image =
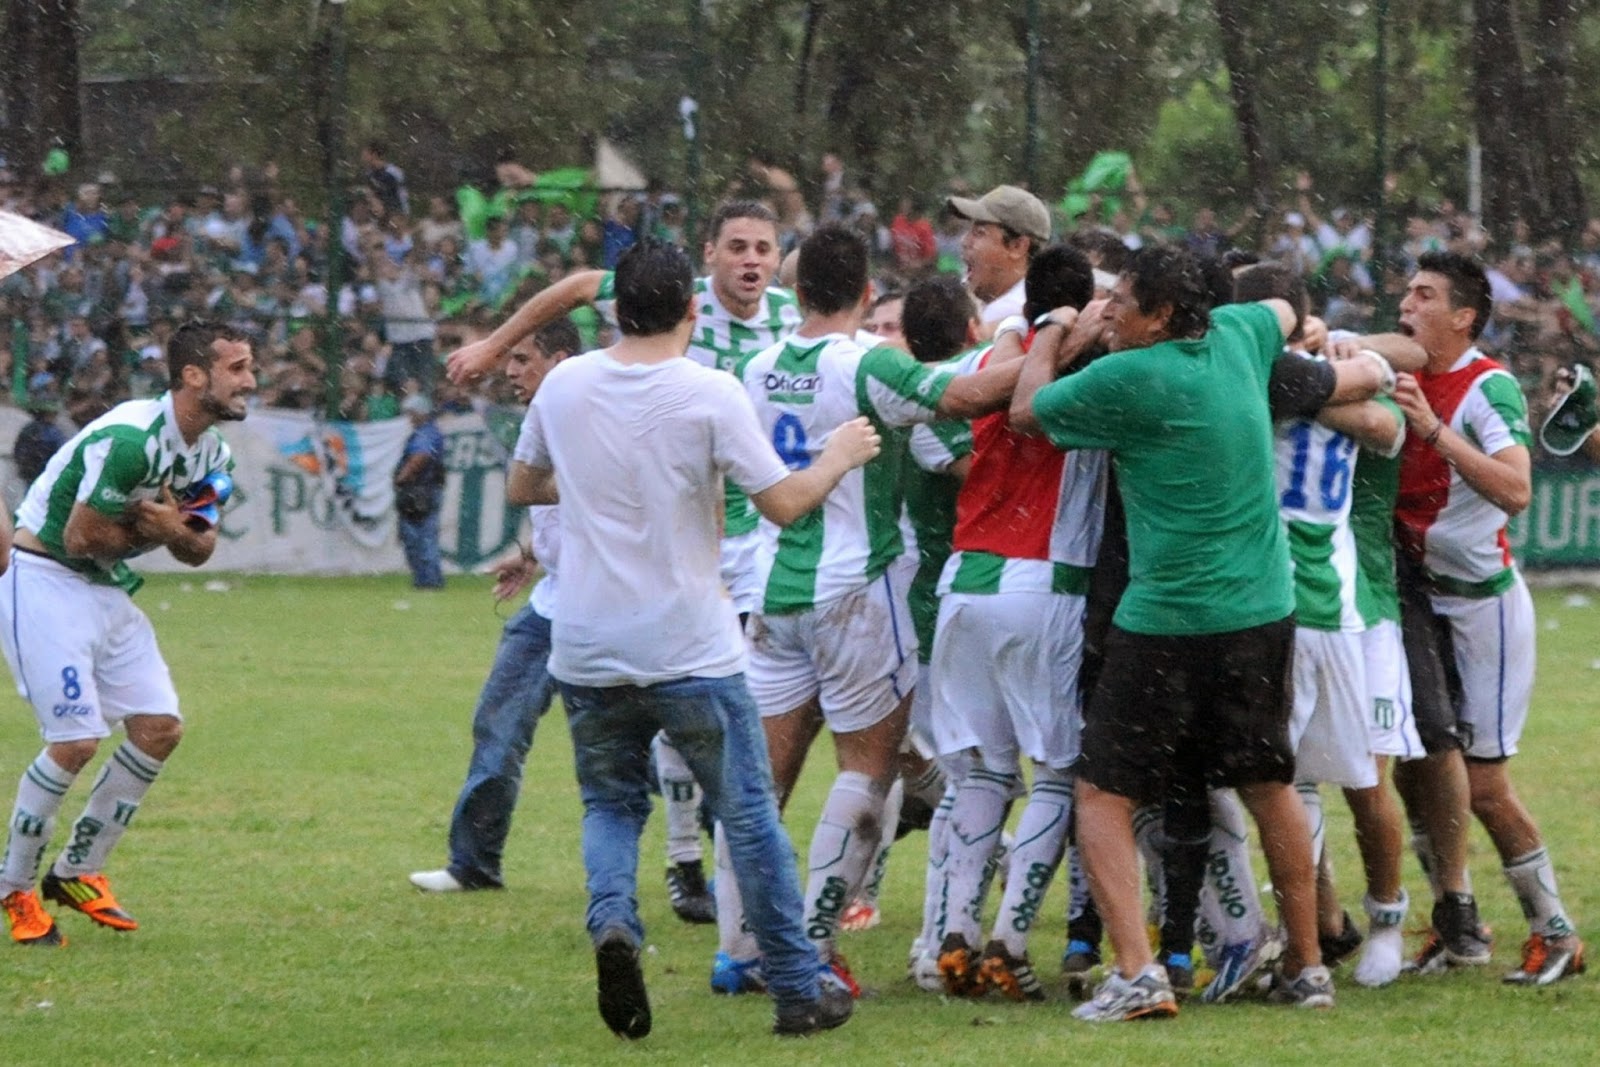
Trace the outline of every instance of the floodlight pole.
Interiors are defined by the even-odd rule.
[[[322,348],[325,365],[325,414],[330,421],[339,418],[342,395],[342,373],[344,358],[344,341],[339,312],[339,295],[347,274],[342,239],[342,222],[345,208],[342,175],[344,169],[347,74],[347,46],[344,19],[347,0],[324,0],[331,11],[328,34],[330,64],[325,105],[324,181],[327,194],[327,264],[326,275],[327,303],[323,329]]]
[[[1374,204],[1371,269],[1376,291],[1374,327],[1380,329],[1391,327],[1397,320],[1398,308],[1387,287],[1387,244],[1391,227],[1388,215],[1386,186],[1387,172],[1387,81],[1388,67],[1387,30],[1389,14],[1389,0],[1376,0],[1374,7],[1376,39],[1373,86],[1374,128],[1373,188]]]
[[[1023,172],[1028,188],[1038,195],[1039,115],[1038,101],[1040,74],[1040,19],[1039,0],[1026,0],[1026,70],[1025,93],[1025,126]]]

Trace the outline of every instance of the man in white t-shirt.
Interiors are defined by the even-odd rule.
[[[719,515],[724,476],[744,489],[763,517],[784,526],[818,507],[845,474],[877,455],[881,441],[864,418],[841,425],[811,467],[791,474],[757,423],[750,401],[734,377],[682,358],[695,324],[694,282],[683,250],[646,240],[624,253],[614,277],[621,341],[556,367],[542,385],[524,423],[507,489],[513,505],[561,502],[562,582],[557,595],[549,669],[560,685],[569,719],[584,813],[583,846],[590,900],[586,921],[596,948],[600,1012],[611,1030],[630,1039],[647,1035],[652,1021],[638,956],[644,933],[635,902],[639,837],[649,810],[649,746],[660,728],[674,740],[724,826],[747,914],[765,955],[767,982],[776,1002],[775,1033],[805,1034],[841,1025],[854,1009],[847,992],[819,987],[817,957],[805,938],[793,852],[781,825],[757,710],[744,681],[746,652],[739,619],[719,577]]]
[[[971,223],[961,245],[967,285],[981,306],[980,321],[986,338],[1003,318],[1023,313],[1024,283],[1030,260],[1050,240],[1051,224],[1049,209],[1033,194],[1014,186],[1000,185],[976,200],[953,196],[947,200],[948,210]]]
[[[530,584],[541,565],[545,576],[534,586],[530,601],[507,621],[475,709],[472,729],[474,744],[467,775],[452,815],[449,833],[450,862],[445,868],[411,873],[409,882],[426,892],[454,892],[502,888],[501,859],[520,789],[522,771],[536,725],[551,706],[555,685],[547,670],[559,551],[558,510],[555,506],[530,507],[531,551],[522,549],[496,567],[495,600],[505,601]],[[560,318],[513,347],[504,374],[520,400],[531,402],[546,372],[582,347],[578,332],[569,319]]]

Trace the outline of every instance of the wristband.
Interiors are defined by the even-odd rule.
[[[1424,437],[1424,443],[1431,447],[1436,445],[1444,427],[1443,420],[1436,417],[1436,423],[1434,428],[1429,434]]]
[[[1036,317],[1033,321],[1033,327],[1036,329],[1042,329],[1048,326],[1055,326],[1061,328],[1066,329],[1068,325],[1053,317],[1053,312],[1046,312]]]
[[[994,338],[997,342],[1001,335],[1006,332],[1015,332],[1020,340],[1024,340],[1030,329],[1030,325],[1026,318],[1019,314],[1008,316],[1000,321],[995,330]]]
[[[1392,395],[1397,383],[1397,375],[1393,368],[1386,359],[1378,353],[1369,349],[1362,349],[1361,354],[1373,360],[1380,367],[1382,378],[1380,392],[1386,396]]]

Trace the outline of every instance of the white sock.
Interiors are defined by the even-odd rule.
[[[746,923],[740,894],[723,827],[719,820],[714,827],[714,851],[716,870],[714,885],[719,943],[719,951],[740,962],[758,958],[761,952],[755,936]]]
[[[703,854],[699,816],[702,797],[701,790],[681,755],[667,738],[665,732],[659,732],[652,742],[660,790],[665,808],[667,861],[672,865],[703,860]]]
[[[830,960],[840,915],[862,885],[881,836],[879,822],[887,789],[862,772],[840,771],[827,795],[810,848],[805,897],[805,925],[808,938],[817,946],[821,960]]]
[[[1504,866],[1504,873],[1530,924],[1530,932],[1550,938],[1560,938],[1573,935],[1574,928],[1564,909],[1558,890],[1553,867],[1546,848],[1541,847],[1518,858]]]
[[[1238,944],[1262,936],[1265,916],[1260,903],[1249,851],[1249,833],[1242,804],[1232,790],[1213,790],[1210,795],[1212,818],[1211,851],[1208,858],[1206,877],[1201,896],[1201,911],[1204,923],[1215,931],[1222,945]]]
[[[928,830],[928,856],[925,878],[923,925],[918,939],[922,951],[935,951],[944,935],[943,891],[948,850],[949,815],[954,802],[955,786],[953,782],[947,784],[945,795],[937,805]]]
[[[858,900],[876,907],[885,874],[890,851],[894,843],[905,794],[905,783],[898,777],[890,787],[884,802],[881,818],[881,834],[876,849],[870,863],[865,883],[857,896]]]
[[[43,853],[50,841],[61,802],[78,775],[60,767],[42,750],[25,771],[20,781],[4,853],[0,857],[0,898],[15,891],[31,889],[37,880]]]
[[[1136,847],[1144,863],[1150,899],[1146,915],[1147,925],[1159,926],[1164,909],[1165,891],[1162,844],[1164,829],[1164,817],[1161,805],[1144,805],[1135,810],[1132,823]]]
[[[935,807],[946,794],[949,783],[946,773],[937,761],[930,760],[922,773],[913,778],[904,780],[904,788],[906,796],[918,798],[931,807]]]
[[[1402,887],[1398,901],[1393,903],[1377,902],[1369,895],[1364,900],[1364,908],[1370,920],[1369,933],[1353,975],[1358,984],[1374,988],[1386,985],[1396,980],[1401,972],[1404,961],[1403,927],[1409,904],[1408,896]]]
[[[165,764],[139,750],[131,741],[124,741],[105,762],[93,786],[84,810],[73,826],[70,837],[53,867],[54,873],[63,879],[101,872],[110,852],[132,820],[144,796]]]
[[[1326,838],[1326,828],[1321,793],[1316,783],[1297,783],[1295,787],[1302,805],[1305,809],[1312,842],[1312,862],[1314,866],[1320,864],[1324,853]]]
[[[985,872],[1000,841],[1008,808],[1017,782],[1017,776],[980,767],[972,770],[960,783],[950,815],[944,883],[941,894],[941,910],[944,916],[943,935],[960,934],[976,949],[981,930]]]
[[[1030,797],[1022,813],[1009,859],[1010,873],[994,928],[994,938],[1002,940],[1011,956],[1026,956],[1029,933],[1063,855],[1072,812],[1073,775],[1068,771],[1036,766]]]

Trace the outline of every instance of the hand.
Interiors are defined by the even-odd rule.
[[[1302,193],[1309,193],[1313,187],[1313,180],[1311,175],[1308,171],[1302,170],[1297,173],[1295,183],[1296,191]]]
[[[1103,298],[1089,302],[1080,312],[1074,312],[1069,308],[1057,309],[1052,312],[1052,316],[1062,316],[1065,323],[1070,316],[1070,328],[1067,341],[1063,348],[1079,351],[1103,340],[1111,326],[1111,320],[1109,316],[1110,298]]]
[[[1576,374],[1572,368],[1564,366],[1556,370],[1552,386],[1554,397],[1558,399],[1574,390],[1576,386]]]
[[[1302,345],[1307,352],[1322,352],[1328,342],[1329,331],[1325,321],[1316,316],[1306,315],[1302,322]]]
[[[448,355],[446,362],[448,379],[455,384],[467,384],[476,381],[497,368],[505,351],[492,343],[488,337],[460,347]]]
[[[821,459],[843,464],[847,471],[863,466],[879,455],[882,445],[881,437],[866,417],[861,416],[839,425],[829,436],[822,450]]]
[[[493,597],[497,603],[507,600],[531,583],[535,575],[537,566],[536,560],[528,555],[520,555],[515,558],[505,560],[495,566],[492,572],[497,580],[493,588]]]
[[[1392,397],[1405,414],[1409,426],[1427,438],[1442,422],[1432,409],[1414,376],[1408,373],[1399,373]]]
[[[169,486],[163,485],[159,500],[143,500],[135,502],[132,507],[134,531],[143,539],[159,544],[169,544],[185,535],[189,530],[186,517],[180,508]]]
[[[1322,354],[1331,362],[1342,362],[1352,360],[1360,356],[1364,348],[1358,338],[1348,337],[1335,341],[1328,341],[1321,350]]]

